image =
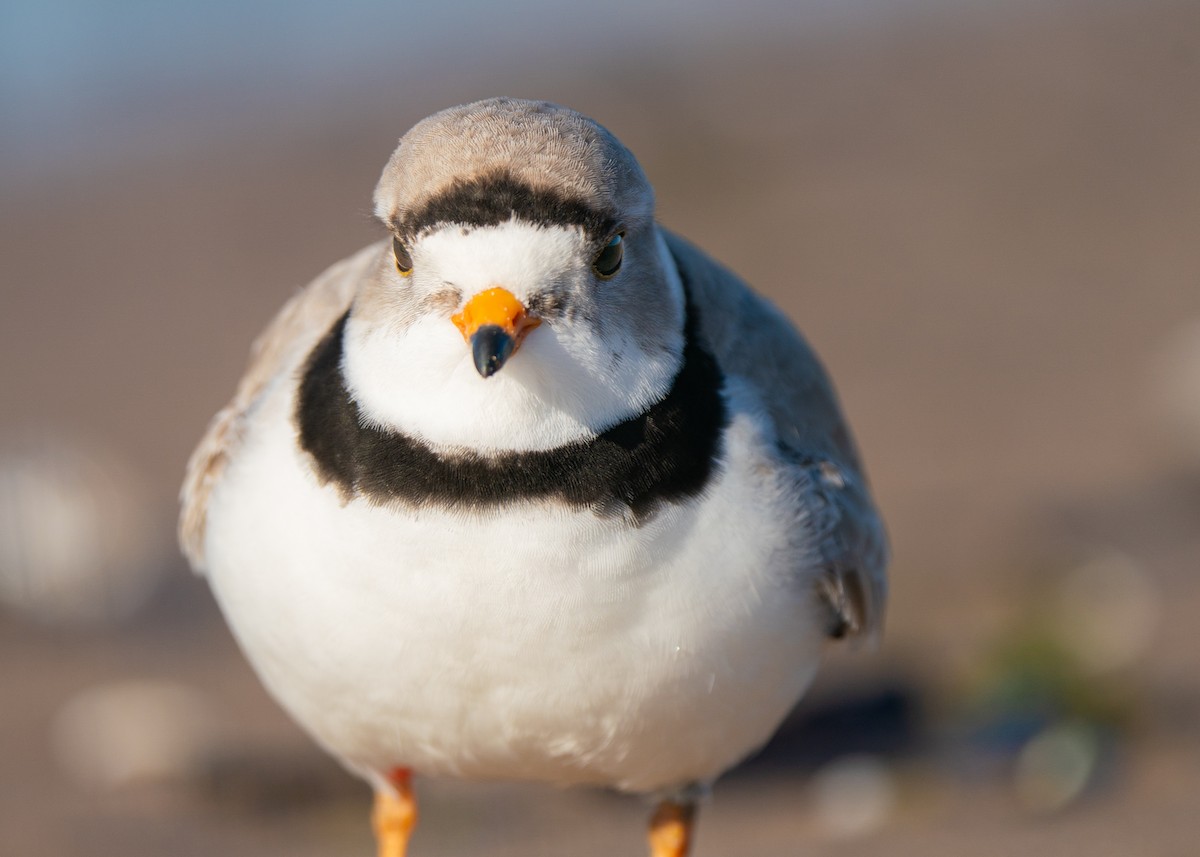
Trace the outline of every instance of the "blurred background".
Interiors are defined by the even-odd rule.
[[[1200,835],[1200,575],[1200,5],[1190,0],[786,0],[610,2],[566,12],[547,0],[404,5],[373,0],[187,4],[6,0],[0,7],[0,853],[28,857],[371,854],[367,791],[312,747],[266,696],[236,650],[202,581],[190,576],[174,545],[175,494],[187,455],[238,379],[251,339],[296,287],[382,233],[370,218],[370,191],[399,134],[438,108],[498,93],[554,100],[596,117],[637,153],[658,191],[660,220],[716,255],[785,308],[826,359],[855,428],[895,544],[888,632],[879,651],[834,651],[818,684],[765,754],[722,781],[702,818],[697,855],[1186,854]],[[645,806],[604,793],[425,782],[416,855],[641,854]]]

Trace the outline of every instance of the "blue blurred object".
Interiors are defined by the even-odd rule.
[[[751,773],[809,773],[836,759],[849,755],[866,754],[888,757],[907,755],[921,749],[925,731],[917,684],[898,679],[885,684],[847,691],[828,699],[807,701],[801,704],[770,742],[737,770]]]

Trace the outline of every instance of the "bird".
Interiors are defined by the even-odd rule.
[[[634,155],[605,127],[573,110],[547,102],[501,97],[444,109],[403,134],[373,193],[382,238],[326,270],[285,304],[252,347],[248,368],[229,404],[217,413],[187,465],[179,529],[182,550],[209,585],[240,648],[270,694],[312,738],[374,790],[372,821],[379,857],[405,857],[417,817],[415,782],[424,777],[594,786],[643,796],[651,807],[647,844],[652,857],[685,857],[693,847],[696,804],[719,776],[764,745],[808,688],[830,639],[879,637],[886,598],[887,539],[857,451],[826,370],[785,315],[716,261],[656,221],[654,191]]]

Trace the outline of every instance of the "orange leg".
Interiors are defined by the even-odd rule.
[[[376,838],[378,857],[405,857],[410,836],[417,821],[417,811],[411,771],[404,768],[396,768],[388,774],[388,780],[395,790],[395,794],[387,791],[376,791],[372,819],[372,823]]]
[[[687,804],[665,801],[659,805],[650,822],[649,837],[651,857],[687,857],[690,851],[695,810],[695,805],[691,803]]]

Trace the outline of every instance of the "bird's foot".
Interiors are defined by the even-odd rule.
[[[695,809],[695,803],[679,803],[671,801],[664,801],[659,805],[650,822],[649,837],[651,857],[687,857],[690,851]]]
[[[396,768],[388,774],[387,780],[394,790],[376,790],[372,820],[372,824],[376,837],[378,857],[405,857],[409,839],[417,821],[417,811],[411,771],[404,768]]]

